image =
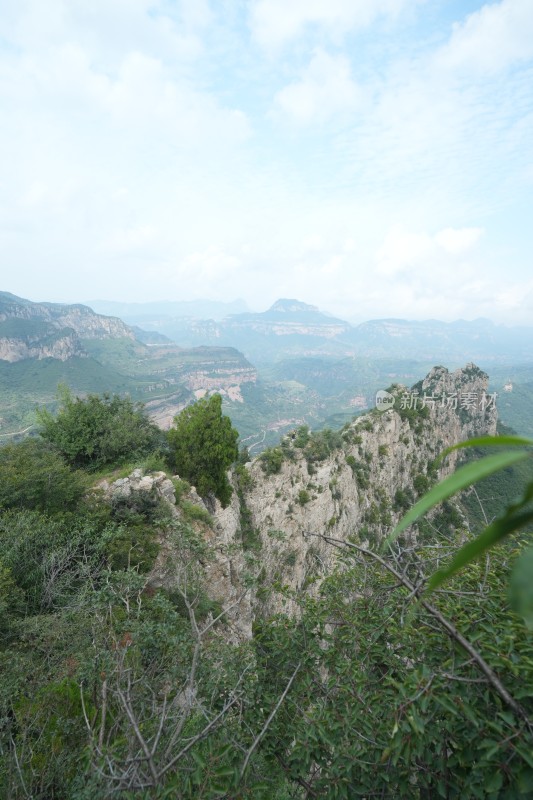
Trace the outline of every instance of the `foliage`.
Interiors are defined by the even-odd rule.
[[[301,449],[305,448],[309,441],[310,437],[310,432],[308,426],[304,425],[299,427],[296,431],[295,437],[293,442],[295,447]]]
[[[60,391],[61,406],[55,417],[47,409],[40,409],[38,413],[43,438],[55,446],[72,466],[95,471],[107,465],[116,465],[135,458],[142,458],[156,450],[161,443],[161,433],[145,414],[140,404],[135,404],[128,398],[122,398],[117,395],[89,395],[85,398],[73,397],[68,388],[64,387]]]
[[[523,448],[533,446],[533,440],[507,435],[494,437],[488,436],[472,439],[449,448],[443,453],[444,457],[454,450],[473,447],[514,448],[506,451],[493,453],[478,460],[467,463],[441,482],[420,499],[399,522],[388,540],[388,544],[395,540],[405,529],[428,511],[457,492],[471,486],[484,478],[529,458],[532,451]],[[533,522],[533,480],[526,485],[521,497],[507,505],[503,512],[480,533],[461,547],[449,564],[435,573],[429,582],[429,591],[433,590],[506,537],[518,530],[525,528]],[[526,574],[533,564],[527,551],[517,563],[512,581],[512,594],[515,610],[522,614],[527,623],[533,627],[533,598],[527,588]],[[533,572],[529,576],[533,581]]]
[[[0,446],[0,508],[24,508],[52,512],[63,511],[73,507],[80,499],[86,487],[86,479],[81,473],[71,470],[59,453],[46,442],[39,439],[30,438],[17,443]]]
[[[168,438],[171,448],[171,459],[180,476],[195,486],[199,494],[205,497],[212,493],[218,498],[224,508],[229,503],[232,493],[232,489],[226,474],[227,470],[237,459],[239,454],[237,445],[238,433],[232,426],[229,417],[222,414],[222,399],[219,394],[215,394],[208,399],[203,398],[185,409],[174,419],[174,426],[168,433]]]
[[[309,440],[304,450],[305,456],[309,462],[317,461],[323,461],[336,450],[341,449],[343,445],[343,441],[341,432],[326,428],[321,431],[310,432]]]
[[[308,491],[304,489],[303,489],[299,491],[297,499],[298,503],[302,506],[306,504],[311,500],[311,496],[310,496]]]
[[[280,472],[285,456],[283,451],[279,446],[274,448],[267,448],[259,457],[261,467],[265,474],[268,475],[276,474]]]
[[[183,499],[188,484],[177,483],[178,501],[186,513],[179,519],[165,514],[154,493],[146,492],[105,503],[95,491],[73,511],[50,514],[22,507],[42,463],[34,454],[22,472],[19,507],[0,511],[0,796],[19,800],[97,800],[101,798],[211,800],[218,798],[346,800],[357,797],[414,798],[528,798],[533,780],[533,640],[521,618],[509,609],[507,596],[510,570],[513,608],[528,621],[532,612],[532,551],[525,551],[513,531],[529,512],[530,504],[510,503],[497,521],[500,540],[484,552],[490,558],[463,561],[460,574],[449,574],[446,590],[435,590],[433,607],[422,594],[427,575],[449,561],[462,545],[463,532],[454,533],[453,505],[439,512],[447,526],[443,536],[433,534],[431,526],[405,548],[398,537],[390,539],[386,554],[360,546],[374,534],[362,528],[345,544],[324,536],[322,544],[339,545],[340,562],[310,596],[282,587],[283,573],[301,562],[296,548],[279,551],[278,584],[269,587],[262,570],[259,598],[274,590],[292,608],[292,617],[256,618],[252,641],[235,645],[230,613],[206,584],[203,566],[213,559],[212,545],[189,523],[199,513]],[[472,468],[421,499],[406,516],[415,520],[476,478]],[[261,543],[244,500],[248,472],[237,470],[243,549],[258,549]],[[173,587],[162,590],[148,573],[163,533]],[[376,487],[367,513],[377,524],[391,512],[387,494]],[[368,462],[345,459],[357,477],[368,474]],[[483,474],[508,461],[479,462]],[[308,502],[310,484],[298,493],[298,502]],[[284,540],[282,532],[271,530],[270,538]],[[404,491],[402,505],[413,501]]]
[[[180,502],[180,507],[183,512],[185,519],[189,521],[200,521],[212,528],[213,524],[213,518],[205,508],[190,501],[184,500]]]
[[[255,641],[261,677],[259,690],[262,702],[272,700],[297,663],[302,665],[286,703],[270,730],[264,747],[295,784],[305,788],[302,796],[332,799],[360,797],[457,798],[528,797],[533,776],[532,735],[526,722],[509,708],[460,647],[424,608],[409,613],[412,594],[374,558],[347,558],[345,568],[334,573],[323,583],[319,599],[299,598],[301,617],[291,619],[281,616],[257,627]],[[439,598],[439,608],[480,649],[528,714],[533,713],[533,646],[519,620],[506,609],[506,569],[510,554],[500,548],[491,561],[488,573],[485,565],[472,565],[459,584],[450,585],[449,593]],[[400,554],[397,569],[414,576],[422,563],[434,559],[434,550],[419,550],[414,560]],[[490,590],[479,591],[483,581]]]

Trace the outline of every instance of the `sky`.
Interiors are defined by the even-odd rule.
[[[294,297],[352,321],[384,317],[455,319],[485,317],[504,324],[533,324],[533,0],[226,0],[0,0],[0,289],[37,301],[82,302],[93,299],[141,301],[243,298],[253,310],[264,310],[279,297]]]

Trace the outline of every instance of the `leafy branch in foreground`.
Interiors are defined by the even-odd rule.
[[[441,458],[458,449],[480,447],[505,447],[520,448],[490,455],[465,465],[431,489],[407,512],[385,542],[385,546],[392,544],[401,533],[428,511],[458,492],[472,486],[492,474],[531,457],[532,451],[523,447],[533,447],[533,440],[515,436],[485,436],[462,442],[444,451]],[[520,499],[507,505],[502,514],[492,522],[476,537],[462,546],[447,566],[435,572],[429,579],[427,590],[433,591],[464,567],[510,534],[523,529],[533,522],[533,480],[527,484]],[[533,628],[533,550],[529,549],[521,554],[517,560],[512,574],[510,595],[513,609],[525,619],[527,625]]]

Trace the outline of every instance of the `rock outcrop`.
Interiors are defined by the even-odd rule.
[[[4,292],[0,292],[0,360],[14,362],[30,358],[38,359],[53,358],[63,361],[75,356],[87,356],[81,340],[86,339],[124,338],[133,339],[134,335],[130,328],[117,318],[102,316],[94,313],[89,307],[81,305],[68,305],[49,303],[35,303]]]
[[[319,536],[325,533],[342,541],[352,537],[363,543],[377,542],[389,533],[400,516],[430,484],[453,471],[460,456],[456,450],[435,465],[435,459],[447,447],[474,436],[496,433],[497,413],[494,398],[487,394],[488,377],[473,365],[452,373],[442,367],[436,367],[411,390],[398,386],[389,388],[395,404],[386,412],[375,411],[355,419],[341,431],[329,453],[316,458],[291,435],[282,440],[283,461],[278,472],[265,474],[261,457],[246,465],[247,480],[233,476],[235,488],[230,506],[224,508],[212,497],[208,507],[192,488],[184,500],[212,514],[212,523],[194,522],[195,531],[209,546],[212,556],[201,565],[210,597],[228,607],[228,637],[232,642],[250,638],[254,618],[280,612],[297,613],[298,603],[272,588],[281,583],[295,594],[316,592],[323,577],[332,571],[339,553]],[[136,469],[129,477],[101,486],[111,496],[129,497],[134,492],[154,491],[168,504],[177,519],[183,518],[183,508],[175,504],[174,485],[163,472],[147,475]],[[179,578],[181,557],[168,536],[161,539],[161,550],[150,576],[151,584],[171,589]]]
[[[454,471],[459,455],[456,450],[436,467],[433,462],[445,448],[474,436],[496,433],[497,413],[493,397],[488,397],[488,376],[473,365],[452,373],[442,367],[435,367],[422,382],[409,390],[402,387],[394,387],[395,407],[383,413],[375,411],[355,419],[342,433],[343,444],[321,460],[313,461],[287,437],[283,443],[286,455],[278,474],[265,475],[260,457],[248,466],[252,488],[245,492],[244,500],[261,545],[257,560],[259,585],[271,587],[278,581],[295,591],[309,591],[314,580],[330,572],[339,553],[316,534],[326,533],[342,541],[354,536],[361,542],[378,541],[390,532],[397,521],[432,479],[437,480]],[[255,591],[254,613],[266,614],[296,610],[296,605],[272,591],[267,594]],[[238,536],[238,532],[228,528],[223,514],[217,511],[216,520],[227,538]]]
[[[238,543],[240,510],[238,495],[234,493],[231,504],[224,510],[213,498],[212,503],[217,508],[216,520],[212,518],[205,503],[192,486],[177,505],[174,481],[179,481],[179,475],[170,480],[164,471],[144,474],[143,469],[137,468],[129,476],[112,481],[100,481],[96,488],[103,492],[111,503],[124,499],[133,500],[136,494],[150,494],[160,499],[165,505],[176,525],[163,526],[159,541],[159,552],[147,579],[149,585],[154,588],[162,587],[170,591],[174,590],[183,579],[182,537],[172,535],[183,523],[192,527],[197,535],[207,544],[207,556],[201,565],[206,588],[211,599],[221,603],[227,611],[225,615],[225,638],[230,642],[237,643],[251,638],[253,617],[252,612],[252,594],[246,585],[247,579],[251,574],[244,551]],[[192,506],[196,513],[190,511]]]

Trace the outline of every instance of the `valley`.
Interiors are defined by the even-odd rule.
[[[35,303],[0,292],[0,442],[34,429],[36,405],[55,408],[58,384],[69,385],[75,393],[120,393],[145,404],[149,414],[163,427],[169,427],[173,418],[186,404],[206,393],[220,392],[225,410],[239,431],[242,441],[254,454],[277,443],[281,435],[303,423],[314,429],[339,427],[373,405],[376,391],[393,382],[411,385],[439,363],[453,370],[470,359],[489,372],[492,391],[498,392],[501,421],[525,435],[533,433],[530,410],[533,403],[533,361],[531,337],[521,329],[504,329],[485,320],[469,323],[409,323],[405,321],[373,321],[354,327],[297,300],[279,300],[268,311],[256,314],[240,310],[240,304],[193,303],[129,304],[94,303],[96,308],[122,311],[125,320],[96,313],[87,306]],[[190,313],[213,312],[213,319],[199,319]]]

